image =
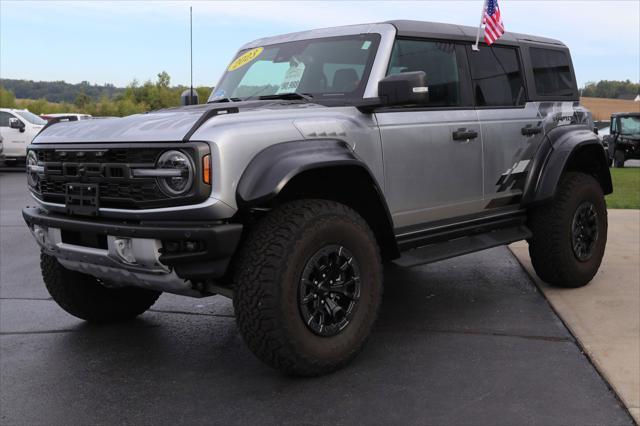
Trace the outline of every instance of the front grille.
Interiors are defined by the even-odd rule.
[[[178,147],[159,144],[149,144],[144,147],[128,148],[96,148],[92,147],[82,148],[46,148],[34,147],[40,165],[44,165],[45,171],[39,177],[37,184],[32,190],[38,198],[46,202],[65,204],[66,184],[77,183],[86,183],[97,184],[99,188],[99,206],[107,208],[136,209],[166,207],[197,202],[206,197],[211,188],[195,179],[195,185],[189,193],[180,197],[173,197],[164,193],[154,177],[133,177],[130,171],[134,168],[154,168],[157,159],[165,150],[177,148],[191,155],[196,166],[196,174],[200,173],[201,158],[208,150],[206,144],[197,144],[190,143]]]

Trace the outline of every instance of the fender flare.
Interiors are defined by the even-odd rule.
[[[237,200],[239,206],[255,205],[267,202],[276,197],[282,190],[296,175],[309,170],[340,166],[356,166],[365,170],[381,195],[379,188],[369,169],[364,162],[356,158],[349,145],[342,141],[327,139],[329,140],[295,141],[282,143],[270,146],[256,154],[245,169],[239,181],[237,188]]]
[[[571,125],[556,128],[547,133],[533,159],[531,169],[526,180],[522,204],[526,205],[545,201],[553,198],[558,184],[563,173],[567,170],[567,166],[575,155],[584,148],[593,147],[598,147],[597,154],[594,160],[599,165],[597,178],[600,183],[605,194],[610,194],[613,190],[607,159],[607,155],[598,137],[589,127],[581,125]]]
[[[266,204],[275,199],[292,179],[304,172],[329,168],[334,169],[344,167],[357,168],[360,175],[370,182],[368,196],[371,202],[377,203],[376,208],[359,212],[369,223],[378,238],[384,256],[391,258],[399,257],[399,253],[393,230],[393,221],[385,197],[371,171],[365,163],[357,158],[349,145],[339,140],[324,139],[287,142],[270,146],[258,153],[250,162],[240,178],[236,192],[238,208],[245,209]],[[353,194],[357,201],[359,194]]]

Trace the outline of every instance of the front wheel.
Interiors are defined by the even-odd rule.
[[[534,235],[529,241],[529,251],[532,263],[536,272],[541,279],[553,286],[575,288],[584,286],[592,280],[600,266],[605,250],[608,226],[606,205],[603,192],[598,182],[591,176],[583,173],[569,172],[563,176],[556,191],[556,195],[552,201],[531,211],[529,217],[529,225]]]
[[[239,330],[247,344],[257,357],[266,363],[288,374],[311,376],[327,373],[344,366],[357,355],[367,339],[377,315],[382,295],[382,272],[380,255],[376,240],[367,224],[356,212],[341,204],[323,200],[302,200],[288,203],[274,210],[259,223],[249,236],[243,247],[235,278],[234,305]]]

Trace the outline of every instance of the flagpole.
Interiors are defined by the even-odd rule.
[[[481,31],[482,26],[484,21],[484,17],[487,5],[487,0],[484,0],[483,5],[480,21],[480,23],[477,32],[477,36],[475,45],[472,46],[472,50],[475,51],[479,51],[479,43]]]

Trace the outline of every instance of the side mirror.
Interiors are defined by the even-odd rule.
[[[18,129],[20,132],[24,132],[25,130],[25,124],[20,120],[16,118],[9,118],[10,128],[14,129]]]
[[[429,99],[429,90],[426,79],[426,75],[424,71],[417,71],[413,72],[407,72],[388,76],[378,82],[378,95],[382,106],[418,105],[427,103]]]

